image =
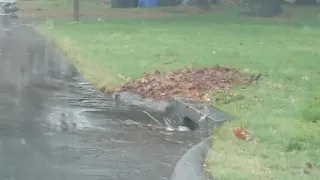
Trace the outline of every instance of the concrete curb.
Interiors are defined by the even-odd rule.
[[[187,153],[177,162],[170,180],[208,180],[207,176],[203,168],[203,164],[205,160],[206,156],[210,149],[212,144],[210,136],[215,129],[223,124],[225,121],[234,119],[234,116],[227,113],[207,103],[196,101],[190,99],[182,98],[175,98],[168,102],[148,99],[144,99],[140,96],[132,93],[124,92],[120,92],[112,94],[115,99],[117,97],[119,101],[127,103],[156,111],[176,113],[181,117],[188,117],[198,125],[199,129],[197,130],[201,133],[203,137],[207,137],[207,138],[187,151]],[[180,119],[180,122],[177,122],[177,124],[182,124],[183,119]]]
[[[212,141],[210,137],[213,131],[218,127],[222,125],[225,121],[234,119],[234,116],[227,113],[206,103],[203,103],[191,100],[181,99],[175,99],[176,107],[178,108],[178,112],[185,115],[196,121],[200,128],[201,132],[206,133],[203,135],[207,138],[187,151],[187,153],[177,162],[170,180],[208,180],[208,177],[203,169],[203,165],[207,154],[212,146]]]
[[[208,180],[208,179],[203,169],[203,164],[205,160],[207,154],[211,147],[211,140],[210,138],[206,138],[206,139],[190,149],[178,162],[175,167],[172,175],[170,179],[171,180]]]
[[[156,100],[143,98],[143,97],[137,94],[130,92],[115,92],[111,94],[112,98],[113,99],[117,102],[125,103],[131,105],[137,106],[143,108],[148,109],[152,111],[159,112],[165,112],[167,111],[170,104],[169,102],[162,100]]]
[[[225,121],[234,119],[234,116],[227,113],[215,107],[210,104],[189,99],[181,98],[176,98],[171,101],[171,105],[174,109],[173,111],[177,112],[180,116],[184,117],[188,117],[194,121],[195,123],[199,125],[199,131],[201,131],[202,132],[204,137],[208,137],[212,134],[213,130],[222,125]]]

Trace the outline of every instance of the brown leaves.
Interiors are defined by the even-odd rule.
[[[242,127],[238,128],[234,128],[233,131],[234,136],[238,138],[239,139],[247,141],[251,139],[250,133]]]
[[[190,70],[192,69],[180,69],[176,71],[165,74],[158,72],[160,71],[147,72],[143,74],[142,78],[130,83],[127,83],[120,88],[120,91],[129,91],[134,92],[141,95],[145,97],[159,99],[166,99],[171,98],[175,96],[183,96],[188,97],[199,100],[210,101],[210,97],[202,92],[207,91],[215,92],[220,91],[227,91],[235,85],[244,85],[252,83],[255,79],[252,75],[247,74],[239,72],[237,69],[217,66],[212,67]]]

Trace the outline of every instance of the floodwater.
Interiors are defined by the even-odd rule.
[[[0,175],[0,179],[17,180],[109,180],[162,180],[169,179],[175,164],[188,149],[202,139],[201,133],[193,132],[165,132],[165,130],[155,130],[135,125],[134,121],[141,124],[154,124],[150,117],[145,114],[141,108],[117,103],[98,91],[89,83],[82,78],[70,64],[58,53],[51,49],[41,37],[29,26],[11,26],[11,33],[7,34],[0,30]],[[148,112],[158,117],[165,117],[165,114]]]

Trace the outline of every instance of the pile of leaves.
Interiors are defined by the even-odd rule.
[[[176,71],[168,73],[161,73],[158,71],[144,73],[142,77],[136,81],[127,83],[123,85],[120,89],[120,91],[128,91],[136,93],[142,96],[147,98],[160,99],[167,99],[178,96],[186,97],[201,100],[209,101],[208,96],[206,92],[210,91],[211,93],[218,92],[225,92],[229,90],[234,86],[241,85],[247,85],[257,81],[261,75],[253,75],[242,72],[234,68],[230,68],[218,66],[213,66],[215,67],[196,69],[180,69]]]

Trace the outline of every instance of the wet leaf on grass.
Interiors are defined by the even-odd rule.
[[[242,127],[238,128],[234,128],[233,131],[234,136],[238,138],[239,139],[247,141],[251,139],[250,133]]]

